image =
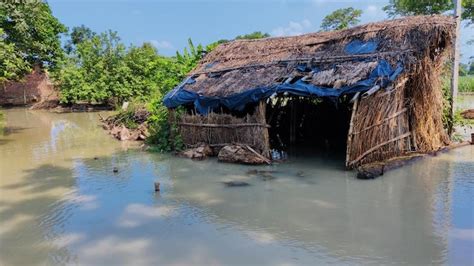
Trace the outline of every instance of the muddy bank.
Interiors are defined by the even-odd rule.
[[[474,109],[468,109],[466,110],[465,110],[461,112],[461,116],[465,119],[474,119]]]
[[[124,111],[118,114],[105,118],[99,115],[102,125],[103,129],[107,131],[111,135],[115,138],[121,141],[142,141],[151,135],[149,134],[147,120],[150,114],[145,108],[137,108],[139,109],[128,111]]]
[[[81,112],[85,112],[106,111],[110,111],[114,109],[114,107],[110,105],[106,104],[91,104],[87,103],[67,104],[59,104],[59,102],[56,106],[52,105],[48,107],[43,108],[39,107],[40,108],[35,108],[36,105],[31,108],[34,109],[47,109],[52,112],[59,113]]]

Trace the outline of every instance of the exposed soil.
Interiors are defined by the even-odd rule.
[[[58,97],[58,93],[53,84],[46,73],[39,68],[35,68],[31,73],[25,76],[22,80],[17,82],[9,81],[2,84],[2,88],[0,90],[0,106],[22,106],[37,105],[37,109],[42,106],[49,108],[52,106],[56,106],[59,104]]]
[[[470,109],[466,110],[462,112],[461,113],[462,117],[466,119],[474,119],[474,109]]]
[[[101,121],[103,124],[103,128],[109,132],[113,137],[121,141],[143,141],[150,135],[148,131],[147,119],[150,114],[145,108],[140,108],[135,110],[131,116],[120,114],[112,116],[105,118],[101,117]]]

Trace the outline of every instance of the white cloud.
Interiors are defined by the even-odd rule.
[[[122,227],[136,227],[141,225],[152,220],[171,216],[175,213],[175,209],[171,207],[167,206],[162,206],[156,207],[152,206],[148,206],[141,204],[131,204],[126,207],[124,212],[121,216],[118,221],[118,225]]]
[[[272,36],[287,36],[300,35],[304,33],[311,29],[312,25],[310,21],[306,19],[299,22],[290,21],[288,25],[286,26],[276,28],[271,32]]]
[[[53,240],[53,244],[58,247],[61,248],[63,248],[77,243],[84,239],[85,237],[84,235],[77,233],[67,233],[69,234],[64,234],[59,236],[55,239]]]
[[[365,11],[368,13],[376,13],[378,10],[377,6],[373,5],[368,5]]]
[[[151,40],[150,43],[158,49],[174,49],[174,47],[169,41],[165,41]]]
[[[257,242],[261,244],[270,244],[276,241],[276,236],[270,233],[265,232],[261,231],[251,231],[246,234],[252,239]]]

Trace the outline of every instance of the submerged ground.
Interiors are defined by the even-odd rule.
[[[101,264],[263,264],[282,265],[323,263],[426,264],[433,263],[474,264],[474,146],[467,146],[437,157],[428,158],[370,181],[355,180],[354,173],[343,170],[343,162],[325,156],[292,158],[288,163],[259,167],[224,164],[211,160],[199,162],[140,151],[114,140],[99,127],[97,113],[58,114],[20,109],[5,110],[7,130],[0,138],[0,265],[20,265],[44,263]],[[251,185],[244,187],[225,187],[224,181],[245,181]],[[158,195],[153,192],[153,181],[161,181],[162,191]],[[249,171],[254,169],[274,171],[261,176]],[[112,172],[115,166],[119,173]]]

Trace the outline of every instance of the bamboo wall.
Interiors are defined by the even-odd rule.
[[[396,86],[389,91],[384,90],[380,90],[374,94],[367,97],[360,97],[354,102],[353,111],[348,137],[348,141],[346,162],[346,166],[351,167],[355,167],[359,165],[376,161],[382,161],[393,157],[402,155],[409,151],[416,149],[413,145],[413,136],[410,127],[409,115],[410,111],[405,96],[405,90],[406,78],[400,78]]]
[[[178,123],[179,132],[182,138],[184,143],[188,148],[195,147],[203,143],[209,144],[210,146],[219,148],[231,144],[243,144],[248,145],[269,159],[270,154],[268,128],[269,127],[266,123],[265,112],[265,103],[261,102],[256,108],[253,115],[248,114],[244,117],[240,118],[229,114],[210,113],[207,115],[194,115],[188,114],[182,115]]]

